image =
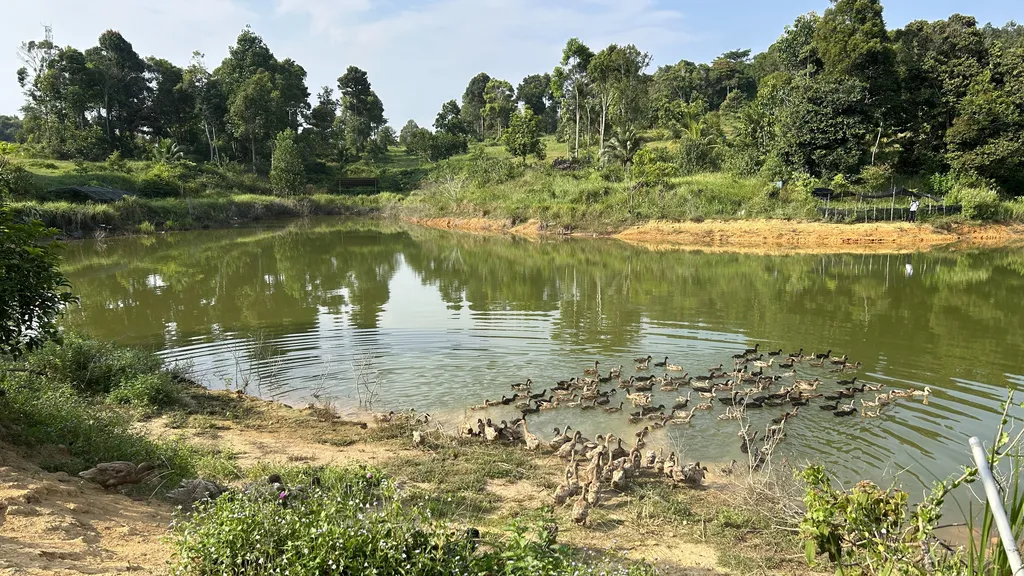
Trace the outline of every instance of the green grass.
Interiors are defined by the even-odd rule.
[[[164,369],[157,356],[148,352],[118,347],[71,333],[62,344],[51,343],[17,361],[8,360],[0,363],[0,436],[30,451],[44,469],[76,474],[101,462],[117,461],[154,462],[160,468],[164,487],[173,487],[181,479],[223,468],[229,456],[192,447],[180,442],[150,440],[133,427],[138,418],[176,405],[183,388],[181,371]]]

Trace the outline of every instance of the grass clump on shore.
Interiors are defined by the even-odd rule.
[[[51,342],[17,360],[0,361],[0,434],[8,442],[34,450],[43,469],[76,474],[99,463],[114,461],[153,462],[163,471],[166,485],[173,486],[180,479],[191,478],[213,465],[218,455],[175,441],[155,441],[132,427],[139,417],[177,406],[184,386],[182,372],[164,368],[159,358],[148,352],[100,342],[79,334],[67,334],[62,343]]]
[[[623,574],[651,574],[651,569],[642,563],[618,568],[600,563],[588,564],[572,549],[555,543],[555,530],[541,523],[511,523],[504,534],[482,535],[476,530],[444,524],[404,501],[398,485],[378,469],[363,467],[290,469],[282,473],[286,486],[295,487],[284,502],[275,494],[232,492],[204,506],[192,517],[175,523],[174,540],[179,560],[173,572],[181,576],[228,573],[236,575],[263,574],[314,575],[340,573],[364,573],[417,575],[460,574],[556,575]]]

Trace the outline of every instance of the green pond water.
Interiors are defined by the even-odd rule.
[[[932,388],[931,402],[903,400],[876,419],[837,418],[811,404],[787,424],[788,436],[779,449],[793,462],[820,461],[834,468],[841,478],[889,481],[895,473],[908,488],[920,487],[968,462],[968,436],[992,437],[1007,388],[1024,385],[1024,258],[1023,250],[954,251],[907,255],[800,255],[772,256],[649,251],[609,240],[530,240],[451,233],[358,220],[319,219],[271,226],[77,242],[67,248],[66,271],[82,303],[69,314],[71,323],[105,339],[153,348],[169,361],[190,361],[210,388],[246,386],[249,392],[300,406],[324,396],[353,411],[370,387],[379,394],[374,409],[416,409],[461,422],[467,406],[510,394],[510,384],[532,378],[536,392],[601,360],[602,369],[624,364],[632,375],[631,358],[651,354],[699,375],[758,342],[763,349],[844,354],[862,363],[859,380],[895,388]],[[698,412],[691,423],[655,431],[649,443],[679,450],[687,460],[724,461],[740,457],[736,422],[717,420],[725,406],[716,402],[713,412]],[[532,429],[547,438],[553,426],[568,423],[590,435],[610,431],[629,437],[642,425],[628,424],[624,415],[559,407],[531,417]],[[835,374],[802,363],[796,377],[822,377],[824,393],[838,388]],[[749,410],[752,429],[761,428],[784,408]],[[467,414],[510,420],[518,414],[511,406]],[[673,404],[676,394],[654,389],[655,404]]]

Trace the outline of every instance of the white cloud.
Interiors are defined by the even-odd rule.
[[[141,55],[158,55],[185,66],[193,50],[205,52],[210,67],[218,65],[242,27],[249,23],[262,35],[278,58],[292,57],[308,71],[310,93],[315,94],[322,85],[333,86],[349,64],[366,69],[392,123],[399,126],[411,117],[428,126],[443,101],[460,97],[469,79],[481,70],[516,84],[527,74],[551,71],[560,57],[562,47],[568,37],[577,36],[596,50],[612,42],[632,43],[662,59],[661,63],[683,57],[683,46],[696,38],[686,31],[682,12],[660,8],[655,0],[418,0],[406,3],[400,0],[179,0],[171,2],[152,2],[148,0],[41,0],[15,3],[6,9],[6,29],[18,31],[0,54],[0,113],[13,113],[23,102],[14,77],[20,64],[14,53],[18,42],[42,36],[41,23],[53,24],[57,43],[87,49],[105,29],[119,29]]]

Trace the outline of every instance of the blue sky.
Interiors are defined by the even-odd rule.
[[[708,61],[726,50],[751,47],[755,53],[770,45],[797,15],[811,11],[824,12],[829,0],[423,0],[90,0],[11,1],[5,8],[5,48],[0,51],[0,113],[15,113],[24,101],[14,74],[20,64],[15,52],[19,41],[40,38],[43,23],[52,25],[57,43],[83,49],[94,44],[100,33],[109,28],[120,30],[142,56],[157,55],[185,66],[193,50],[204,52],[211,69],[221,61],[240,30],[249,23],[267,42],[278,58],[292,57],[307,69],[310,92],[315,95],[321,85],[336,86],[336,79],[353,63],[367,70],[392,125],[399,127],[409,118],[428,126],[444,100],[459,98],[469,79],[481,70],[516,84],[524,75],[552,70],[566,39],[575,35],[596,50],[610,43],[632,43],[653,55],[655,66],[681,60]],[[1024,21],[1024,4],[1019,0],[889,0],[884,2],[886,23],[893,29],[916,19],[938,20],[956,12],[975,15],[980,22]]]

